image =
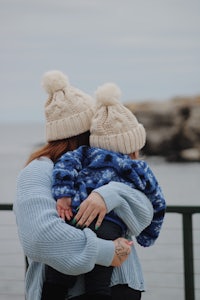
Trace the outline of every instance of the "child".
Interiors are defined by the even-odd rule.
[[[119,102],[120,92],[119,88],[115,84],[109,83],[98,88],[96,92],[97,103],[96,110],[91,122],[90,134],[90,147],[86,146],[81,146],[77,150],[65,153],[56,163],[53,172],[53,185],[52,190],[54,198],[57,200],[57,209],[60,216],[68,221],[75,215],[79,206],[93,190],[112,181],[122,182],[144,193],[148,197],[152,204],[154,211],[154,215],[151,224],[139,234],[136,238],[139,244],[146,247],[152,245],[159,235],[165,212],[166,205],[162,192],[154,175],[145,161],[138,160],[139,150],[143,148],[146,140],[146,134],[143,125],[139,124],[135,116],[124,106]],[[109,286],[112,273],[112,267],[95,266],[93,270],[85,275],[85,283],[86,295],[103,295],[105,299],[110,297],[110,288]],[[118,237],[127,235],[128,230],[126,220],[122,220],[112,211],[105,216],[100,228],[96,227],[94,221],[89,228],[94,230],[99,237],[106,239],[114,239]],[[76,277],[63,275],[63,284],[68,290],[67,283],[74,284]],[[53,274],[55,270],[47,266],[47,273]],[[73,218],[71,224],[76,223]]]

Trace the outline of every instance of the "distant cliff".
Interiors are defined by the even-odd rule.
[[[144,125],[147,133],[147,142],[142,152],[147,155],[155,155],[164,156],[169,161],[200,161],[200,96],[175,98],[168,101],[158,102],[154,102],[130,103],[126,105],[136,116],[140,122]]]

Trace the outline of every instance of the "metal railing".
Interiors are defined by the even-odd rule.
[[[177,213],[182,215],[182,227],[183,243],[184,275],[184,288],[185,300],[195,300],[194,274],[194,270],[193,243],[193,224],[192,220],[193,214],[200,213],[200,206],[168,206],[167,209],[167,213]],[[10,211],[14,208],[12,204],[0,204],[0,211]],[[27,268],[27,263],[26,266]]]
[[[200,213],[200,206],[168,206],[167,208],[167,212],[170,213],[177,213],[182,214],[182,225],[183,241],[183,245],[184,267],[184,284],[185,296],[185,300],[195,300],[194,274],[194,270],[193,243],[193,229],[192,218],[193,214],[198,213]]]

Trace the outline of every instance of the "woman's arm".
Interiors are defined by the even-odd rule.
[[[95,192],[99,193],[104,200],[106,204],[107,210],[109,213],[113,209],[117,214],[124,222],[126,224],[132,235],[136,236],[140,234],[151,222],[153,217],[153,207],[146,195],[139,191],[130,187],[125,184],[117,182],[110,182],[109,184],[95,190]]]
[[[19,237],[24,250],[25,255],[33,260],[47,264],[64,273],[74,275],[81,274],[89,271],[97,264],[108,266],[116,259],[115,250],[116,244],[111,241],[107,241],[97,238],[95,234],[89,229],[79,230],[65,223],[58,215],[56,209],[56,203],[51,194],[51,179],[53,164],[48,160],[35,160],[22,170],[18,177],[17,184],[17,197],[14,206],[14,211],[16,218],[18,229]],[[122,241],[124,247],[129,253],[130,247]]]
[[[130,187],[125,184],[117,182],[110,182],[110,183],[99,188],[94,190],[89,196],[81,205],[79,211],[75,217],[79,225],[84,225],[88,226],[98,216],[96,225],[99,227],[106,213],[111,212],[109,211],[114,210],[117,214],[124,222],[127,226],[131,234],[136,236],[140,234],[151,222],[153,217],[153,208],[151,203],[145,195],[139,191]]]

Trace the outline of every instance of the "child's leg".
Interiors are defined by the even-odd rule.
[[[113,269],[113,267],[105,267],[97,265],[95,265],[94,269],[90,272],[86,274],[85,275],[85,286],[86,294],[89,295],[89,294],[94,295],[100,294],[105,296],[108,295],[108,297],[111,293],[110,287],[109,287]]]
[[[99,295],[98,294],[92,295],[87,295],[85,294],[83,295],[71,298],[69,299],[72,300],[111,300],[112,298],[111,296]]]
[[[111,294],[110,284],[113,268],[114,267],[105,267],[97,265],[95,265],[94,269],[90,272],[86,274],[85,275],[85,284],[86,294],[96,295],[98,294],[108,296]],[[97,236],[104,239],[109,240],[114,240],[117,238],[122,236],[122,230],[120,226],[112,222],[105,220],[102,223],[100,227],[97,231],[94,230],[94,226],[96,222],[96,220],[91,224],[90,228],[97,233]]]
[[[138,290],[133,289],[129,287],[125,284],[121,284],[123,285],[117,285],[112,287],[111,289],[112,299],[117,300],[122,300],[120,299],[127,300],[140,300],[142,292]]]
[[[66,275],[56,270],[51,267],[46,265],[45,268],[45,280],[43,285],[42,294],[41,300],[65,300],[68,289],[74,285],[76,280],[76,276],[74,276]]]

